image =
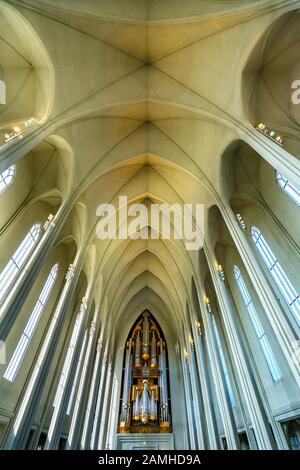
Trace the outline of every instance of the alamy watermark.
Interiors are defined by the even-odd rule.
[[[5,342],[0,340],[0,364],[6,364],[6,347]]]
[[[6,85],[4,81],[2,80],[0,80],[0,104],[4,104],[5,106],[6,102]]]
[[[145,204],[140,203],[128,204],[127,196],[120,196],[118,207],[108,203],[100,204],[97,208],[96,215],[101,218],[97,225],[96,230],[97,237],[102,240],[111,239],[125,239],[130,238],[135,240],[140,239],[166,239],[183,240],[188,251],[197,250],[201,249],[203,245],[204,233],[204,204],[150,204],[150,207]]]
[[[300,104],[300,80],[294,80],[291,85],[291,88],[295,90],[292,92],[291,99],[292,103],[296,105]]]

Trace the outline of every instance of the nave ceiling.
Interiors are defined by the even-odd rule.
[[[203,203],[205,207],[205,237],[211,232],[214,224],[213,206],[226,207],[230,201],[225,189],[230,173],[226,172],[222,158],[229,148],[241,140],[254,123],[256,112],[262,117],[254,95],[263,58],[254,51],[277,19],[293,10],[299,6],[297,1],[218,1],[136,0],[126,1],[7,0],[0,3],[6,38],[0,44],[7,61],[3,66],[7,73],[15,72],[15,93],[0,115],[1,126],[12,122],[19,98],[23,105],[24,114],[19,110],[19,121],[33,116],[42,124],[45,141],[29,148],[28,160],[37,173],[50,145],[56,153],[57,162],[44,171],[44,180],[31,196],[36,198],[40,194],[51,199],[54,207],[60,198],[73,197],[74,207],[70,217],[77,219],[69,224],[77,246],[89,242],[89,256],[86,262],[87,277],[98,271],[102,291],[106,298],[112,324],[116,326],[116,336],[127,318],[134,318],[145,308],[153,311],[175,331],[180,327],[181,317],[191,299],[191,278],[199,279],[199,252],[186,252],[182,240],[120,240],[100,241],[95,236],[97,206],[108,201],[117,205],[119,195],[126,195],[130,203]],[[284,122],[292,137],[298,126],[298,116],[286,123],[283,118],[287,112],[278,113],[278,122]],[[278,61],[281,55],[280,44],[276,43],[276,57],[269,60]],[[25,42],[23,23],[31,33]],[[7,53],[13,48],[15,52],[14,59]],[[66,228],[61,235],[62,240],[68,235]],[[56,192],[48,193],[47,188],[55,188]]]

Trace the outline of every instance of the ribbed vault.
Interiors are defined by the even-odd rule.
[[[197,253],[185,251],[184,240],[98,240],[95,235],[97,222],[96,209],[99,204],[108,202],[117,205],[119,196],[127,196],[130,203],[204,203],[206,216],[211,207],[223,204],[222,156],[238,139],[238,125],[249,126],[243,100],[245,84],[245,66],[256,44],[257,36],[263,36],[274,19],[274,14],[268,14],[281,1],[194,1],[144,0],[118,1],[12,0],[7,1],[32,23],[46,49],[55,70],[55,94],[45,131],[68,143],[71,149],[64,163],[69,180],[65,190],[81,208],[82,216],[79,245],[87,243],[93,251],[93,261],[86,269],[90,276],[101,273],[101,291],[106,300],[110,324],[117,329],[146,307],[158,317],[163,313],[178,334],[187,303],[191,302],[191,278],[199,268]],[[293,1],[285,2],[287,11],[293,8]],[[250,23],[255,16],[256,24]]]

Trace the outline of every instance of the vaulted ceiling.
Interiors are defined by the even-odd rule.
[[[79,244],[90,238],[93,263],[87,270],[101,273],[102,287],[112,323],[122,328],[123,322],[138,315],[142,309],[148,308],[175,330],[180,327],[181,317],[191,299],[192,276],[199,276],[199,253],[186,251],[182,240],[121,240],[99,241],[95,235],[97,221],[96,208],[100,203],[109,202],[118,205],[118,195],[126,195],[130,202],[204,203],[206,216],[211,206],[223,203],[221,160],[228,146],[239,139],[239,122],[248,127],[249,119],[244,104],[244,69],[257,43],[276,18],[296,7],[296,1],[264,0],[184,0],[71,0],[12,0],[1,3],[3,11],[18,10],[32,28],[41,48],[43,60],[33,57],[31,65],[37,70],[36,85],[40,90],[37,103],[44,111],[42,122],[46,133],[66,143],[70,157],[65,164],[68,183],[65,190],[84,211],[77,212],[81,225],[81,233],[77,235]],[[19,26],[14,23],[14,32],[20,32]]]

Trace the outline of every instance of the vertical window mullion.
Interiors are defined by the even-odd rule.
[[[281,373],[276,361],[263,327],[249,293],[242,275],[238,267],[234,265],[234,274],[237,284],[242,296],[243,300],[245,300],[244,296],[244,292],[246,289],[247,294],[246,298],[250,297],[251,301],[249,304],[245,303],[248,313],[263,354],[274,382],[279,380],[281,377]]]
[[[48,298],[57,276],[58,268],[57,263],[52,269],[48,276],[43,289],[40,295],[29,318],[13,355],[4,374],[4,378],[8,380],[13,381],[17,374],[25,355],[31,340],[35,331]],[[44,299],[43,304],[40,299],[40,298],[43,293]],[[45,286],[47,287],[46,291],[47,291],[45,296]]]

